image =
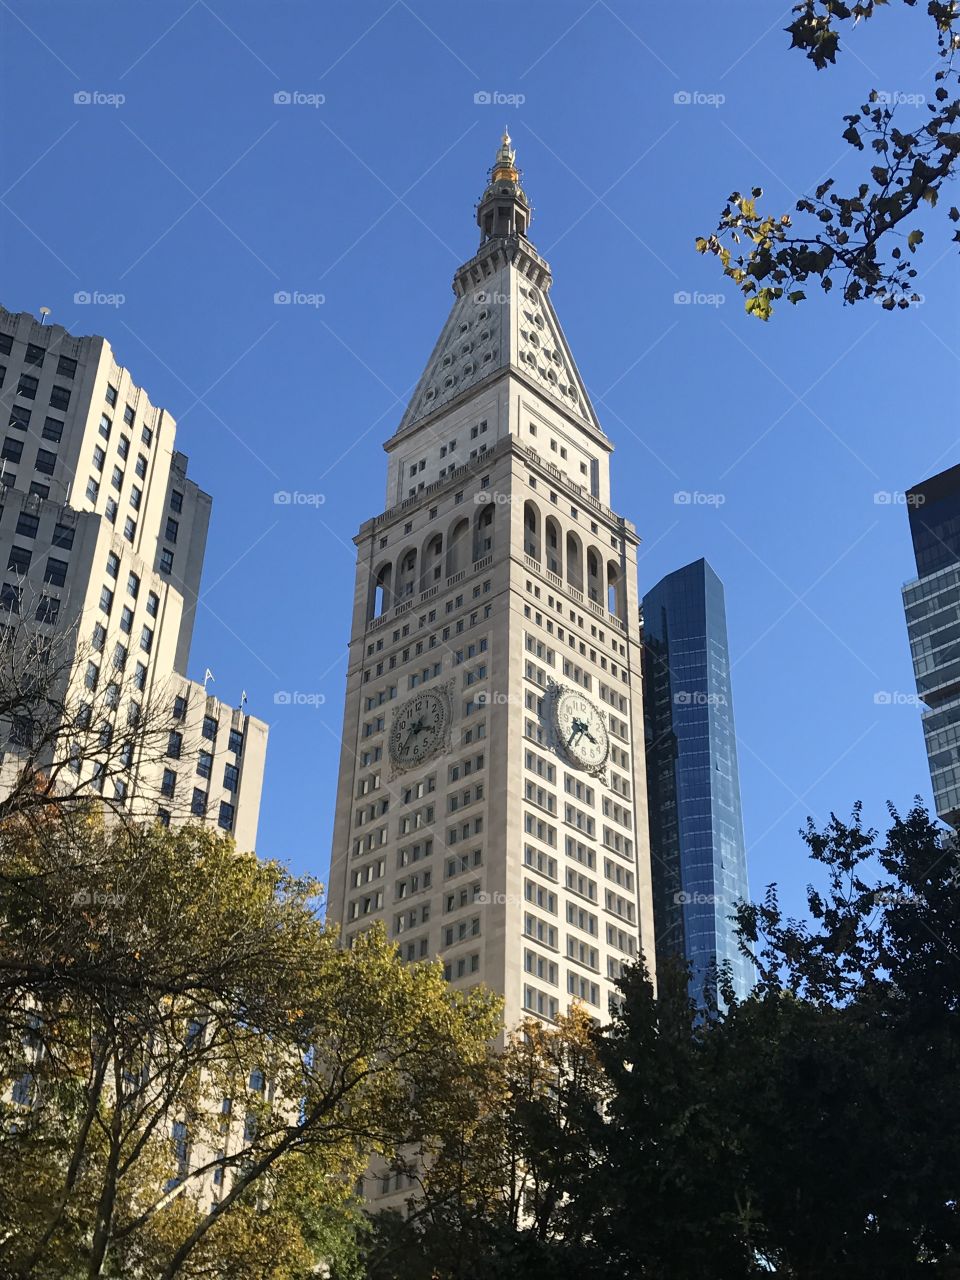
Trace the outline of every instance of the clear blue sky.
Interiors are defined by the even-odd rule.
[[[871,90],[930,94],[935,42],[924,12],[894,5],[860,28],[838,68],[819,74],[787,46],[788,3],[636,4],[623,1],[456,4],[425,0],[340,4],[309,2],[3,3],[1,8],[3,304],[36,312],[44,304],[73,333],[103,332],[136,380],[175,415],[194,478],[215,497],[191,675],[213,668],[216,692],[272,722],[259,849],[322,875],[328,864],[357,526],[384,506],[384,440],[394,429],[449,309],[451,273],[477,247],[473,213],[502,125],[508,122],[536,211],[531,236],[555,271],[554,301],[603,423],[614,442],[614,502],[642,534],[641,591],[681,564],[706,554],[726,586],[751,886],[778,879],[797,908],[809,873],[797,826],[863,799],[871,821],[929,788],[917,708],[874,703],[877,691],[913,692],[899,586],[913,571],[904,506],[875,502],[958,460],[956,265],[945,222],[930,223],[920,265],[924,304],[903,315],[817,298],[764,326],[748,318],[714,266],[693,253],[694,235],[710,231],[729,191],[761,184],[779,213],[828,172],[852,180],[862,159],[841,142],[842,120]],[[276,506],[278,489],[324,494],[323,506]],[[278,689],[323,696],[326,704],[274,706]],[[675,304],[675,292],[726,293],[725,305]],[[274,305],[281,290],[324,294],[323,305]],[[122,306],[74,304],[77,291],[125,295]],[[723,495],[723,504],[677,504],[679,491]],[[123,104],[75,104],[74,94],[125,95]],[[674,102],[681,92],[724,96],[721,105]],[[325,96],[323,105],[273,102],[282,93]],[[474,102],[482,92],[524,96],[508,106]]]

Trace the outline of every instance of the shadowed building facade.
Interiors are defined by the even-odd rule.
[[[906,493],[909,521],[918,577],[903,587],[903,598],[917,691],[927,709],[923,712],[922,725],[937,815],[954,829],[960,825],[960,465],[927,479]]]
[[[735,992],[745,998],[754,981],[753,965],[739,951],[730,916],[739,900],[749,898],[723,588],[711,566],[703,558],[666,576],[643,597],[644,703],[649,817],[657,956],[684,956],[691,966],[691,993],[701,1002],[716,965],[729,963]]]

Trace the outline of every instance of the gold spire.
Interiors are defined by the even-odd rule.
[[[493,182],[504,180],[517,182],[519,178],[519,171],[515,164],[515,151],[511,146],[511,139],[506,128],[505,129],[492,171],[491,178]]]

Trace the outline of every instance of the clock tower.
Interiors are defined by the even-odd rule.
[[[610,507],[610,442],[600,425],[551,303],[551,269],[529,240],[531,212],[509,136],[504,135],[477,211],[480,248],[454,275],[454,303],[402,419],[388,442],[385,511],[364,522],[355,539],[358,554],[328,910],[346,941],[380,921],[410,962],[440,957],[453,984],[484,983],[504,996],[507,1027],[528,1014],[550,1021],[576,1001],[604,1022],[620,968],[643,952],[651,969],[654,961],[651,873],[647,823],[635,528]]]

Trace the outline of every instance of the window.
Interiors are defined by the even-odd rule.
[[[239,770],[238,766],[231,764],[226,764],[224,768],[224,773],[223,784],[225,789],[232,792],[236,792],[239,784]]]
[[[167,548],[162,548],[160,556],[160,562],[159,569],[161,573],[169,575],[172,571],[174,556],[173,552]]]
[[[45,349],[38,345],[27,342],[24,363],[29,365],[42,366],[45,354]]]
[[[127,425],[131,425],[134,421],[135,413],[134,409],[128,404],[124,407],[124,413],[123,415],[124,421]]]
[[[216,740],[218,725],[216,718],[209,716],[205,716],[203,721],[202,732],[204,738],[212,741]]]
[[[15,406],[11,409],[9,421],[9,427],[21,430],[28,430],[31,418],[31,410],[23,406]]]
[[[124,476],[122,469],[118,466],[114,466],[111,478],[111,485],[119,491],[122,487]]]
[[[131,633],[134,615],[132,609],[128,606],[124,606],[122,611],[120,623],[120,630],[127,634]]]
[[[17,522],[15,532],[20,535],[30,538],[35,537],[39,526],[39,517],[27,512],[22,512],[19,516]]]
[[[149,654],[151,652],[154,635],[153,630],[145,624],[142,629],[140,641],[140,647],[142,651]]]
[[[159,604],[159,597],[156,592],[151,591],[148,595],[146,609],[149,616],[156,618]]]
[[[56,372],[59,376],[74,377],[77,369],[77,361],[62,355],[59,358]]]
[[[176,772],[166,767],[163,772],[161,786],[161,792],[165,797],[172,798],[175,793],[177,778]]]
[[[38,378],[22,374],[20,375],[17,394],[26,398],[35,399],[38,386]]]
[[[231,831],[234,825],[235,811],[234,805],[225,801],[221,801],[219,806],[218,825],[221,829]]]
[[[187,705],[187,699],[181,695],[177,695],[174,700],[172,715],[176,719],[183,719],[186,713]]]
[[[30,566],[32,555],[31,549],[14,544],[10,548],[7,565],[7,570],[26,575]]]
[[[101,592],[99,604],[99,608],[108,615],[111,611],[114,597],[114,593],[108,586],[103,586]]]
[[[153,433],[151,429],[145,425],[142,429],[141,438],[143,442],[149,447],[152,443]]]
[[[97,500],[99,492],[99,484],[92,476],[88,481],[86,488],[86,496],[88,500],[95,503]]]
[[[60,604],[59,599],[46,595],[42,595],[41,599],[36,611],[36,618],[37,622],[55,623],[58,617]]]
[[[196,816],[205,816],[208,802],[208,792],[200,788],[193,788],[191,804],[191,813]]]
[[[235,753],[239,756],[242,752],[243,748],[243,733],[239,730],[231,728],[228,743],[228,750]]]
[[[135,686],[138,690],[143,691],[146,685],[147,667],[143,662],[137,662],[136,667],[134,681]]]
[[[105,507],[105,517],[113,524],[115,524],[118,512],[118,504],[112,497],[107,500]]]
[[[170,826],[171,818],[170,811],[162,807],[158,807],[157,814],[157,820],[161,826],[167,828]],[[217,1172],[222,1174],[222,1169]]]
[[[101,437],[105,440],[109,440],[112,428],[112,420],[108,415],[102,414],[98,430]]]
[[[107,574],[115,580],[118,575],[120,560],[119,556],[113,552],[108,553],[106,569]]]
[[[112,384],[108,384],[105,397],[108,404],[112,406],[115,406],[117,402],[117,389]]]
[[[19,615],[22,597],[22,588],[4,582],[0,587],[0,609]]]
[[[96,689],[99,677],[99,666],[94,662],[88,661],[85,672],[84,683],[86,688],[92,691]]]
[[[179,527],[178,522],[171,517],[167,517],[164,535],[165,539],[170,542],[176,543]]]
[[[44,577],[44,581],[55,586],[64,586],[69,563],[49,556],[46,565]]]
[[[130,444],[130,438],[122,433],[118,441],[118,454],[122,460],[125,460],[128,456]]]
[[[113,661],[114,667],[121,669],[125,667],[128,656],[128,650],[124,644],[118,642],[115,646],[113,657]]]
[[[75,529],[71,526],[61,523],[57,523],[54,528],[51,545],[64,550],[70,550],[73,545],[75,534]]]
[[[23,451],[23,443],[8,436],[5,438],[2,450],[0,450],[0,457],[15,463],[19,463],[21,459]]]
[[[140,579],[136,573],[130,572],[128,576],[127,591],[135,600],[138,596],[140,585]]]
[[[62,411],[68,411],[71,394],[70,388],[54,385],[51,390],[49,405],[53,408]]]
[[[100,446],[96,446],[94,450],[93,459],[93,463],[95,468],[98,472],[102,472],[104,466],[106,455],[104,449]]]
[[[142,498],[142,490],[137,486],[132,486],[129,498],[129,503],[135,510],[139,510]]]
[[[171,493],[170,506],[172,511],[179,514],[182,510],[183,500],[183,496],[182,492],[174,490]]]
[[[213,758],[212,753],[204,750],[200,750],[197,765],[197,774],[202,777],[207,779],[211,778]]]
[[[92,640],[93,649],[101,653],[105,645],[106,633],[106,628],[99,622],[94,625]]]
[[[135,466],[135,470],[137,477],[142,479],[145,478],[147,467],[147,461],[143,454],[139,454]]]
[[[131,517],[127,517],[125,521],[123,534],[126,539],[132,543],[136,534],[137,522]]]
[[[182,735],[179,731],[171,730],[169,734],[166,755],[175,759],[180,759],[182,748]]]
[[[48,498],[50,490],[49,486],[32,480],[29,486],[28,494],[44,499]]]
[[[35,470],[43,474],[52,475],[54,474],[57,459],[57,455],[53,452],[42,448],[38,448],[35,466]]]

